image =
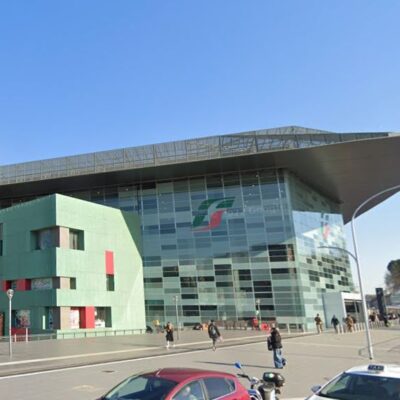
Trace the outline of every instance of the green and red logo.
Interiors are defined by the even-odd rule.
[[[330,218],[329,214],[323,213],[321,213],[321,230],[322,236],[325,241],[327,240],[331,232],[330,219]]]
[[[192,225],[193,230],[197,232],[202,232],[211,230],[219,226],[221,223],[224,212],[232,206],[234,201],[234,197],[228,197],[224,198],[214,199],[209,199],[202,202],[198,208],[199,214],[195,216]],[[208,219],[208,224],[204,226],[204,222]]]

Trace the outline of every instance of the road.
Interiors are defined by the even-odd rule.
[[[234,361],[241,361],[249,375],[260,377],[265,370],[273,370],[272,353],[268,352],[264,342],[242,345],[235,345],[218,349],[215,353],[210,350],[197,350],[180,354],[167,354],[144,359],[106,363],[100,365],[84,366],[66,369],[5,377],[0,377],[0,389],[1,397],[10,400],[28,399],[32,400],[43,399],[62,400],[95,399],[127,376],[139,371],[171,366],[182,366],[220,370],[234,373]],[[354,334],[340,335],[326,333],[321,335],[292,338],[284,341],[284,352],[289,364],[283,371],[287,382],[282,399],[303,398],[310,393],[309,389],[312,385],[324,382],[340,371],[355,365],[369,363],[364,345],[365,337],[363,331]],[[381,330],[372,332],[376,358],[375,362],[400,362],[400,338],[398,330]]]

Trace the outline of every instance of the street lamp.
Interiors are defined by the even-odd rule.
[[[396,191],[400,190],[400,184],[381,191],[367,198],[364,202],[360,204],[354,212],[351,219],[351,225],[353,240],[354,252],[359,280],[360,292],[362,299],[362,303],[365,321],[366,321],[366,331],[368,347],[369,354],[369,358],[373,360],[373,351],[371,338],[368,321],[368,316],[366,300],[364,295],[360,265],[357,243],[354,221],[358,213],[367,203],[376,198],[388,192],[392,191]]]
[[[359,282],[360,292],[365,323],[366,331],[366,335],[369,357],[371,360],[374,358],[372,342],[371,338],[366,300],[364,294],[362,277],[359,258],[355,228],[354,224],[354,220],[359,212],[367,203],[376,198],[388,192],[392,191],[396,191],[400,190],[400,185],[397,185],[381,191],[369,197],[363,202],[359,205],[353,213],[351,220],[351,227],[353,240],[354,254],[347,250],[339,247],[333,246],[320,246],[320,248],[329,248],[343,251],[349,255],[353,258],[356,264]]]
[[[261,330],[261,312],[260,305],[261,301],[258,297],[258,299],[256,299],[256,306],[257,316],[259,323],[259,327]]]
[[[11,359],[12,355],[12,327],[11,322],[12,324],[12,298],[14,294],[14,290],[12,289],[8,289],[7,292],[7,296],[9,300],[9,356]]]
[[[173,296],[174,301],[175,301],[176,313],[176,317],[177,333],[177,340],[179,340],[179,323],[178,306],[178,299],[179,299],[178,295],[174,295],[176,296]]]

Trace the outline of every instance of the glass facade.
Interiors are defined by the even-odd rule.
[[[345,254],[333,254],[320,246],[327,245],[345,247],[342,218],[337,205],[312,189],[285,170],[268,169],[190,177],[184,179],[105,187],[65,194],[139,214],[141,218],[146,317],[149,323],[154,320],[176,320],[175,295],[178,299],[179,320],[186,325],[211,319],[222,320],[250,319],[255,316],[257,300],[260,300],[261,319],[277,319],[282,323],[313,325],[313,318],[317,312],[322,312],[322,293],[326,291],[351,291],[352,285],[349,261]]]
[[[296,244],[297,271],[301,296],[301,302],[304,306],[306,318],[306,324],[310,327],[314,325],[314,317],[317,312],[324,316],[322,301],[322,294],[329,291],[342,292],[350,292],[354,290],[348,254],[339,250],[325,248],[334,247],[346,249],[346,246],[342,216],[339,210],[339,205],[331,201],[289,174],[287,180],[290,191],[290,199]]]

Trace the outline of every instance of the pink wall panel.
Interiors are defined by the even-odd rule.
[[[114,252],[110,251],[105,251],[105,256],[106,270],[106,274],[109,275],[114,275]]]

